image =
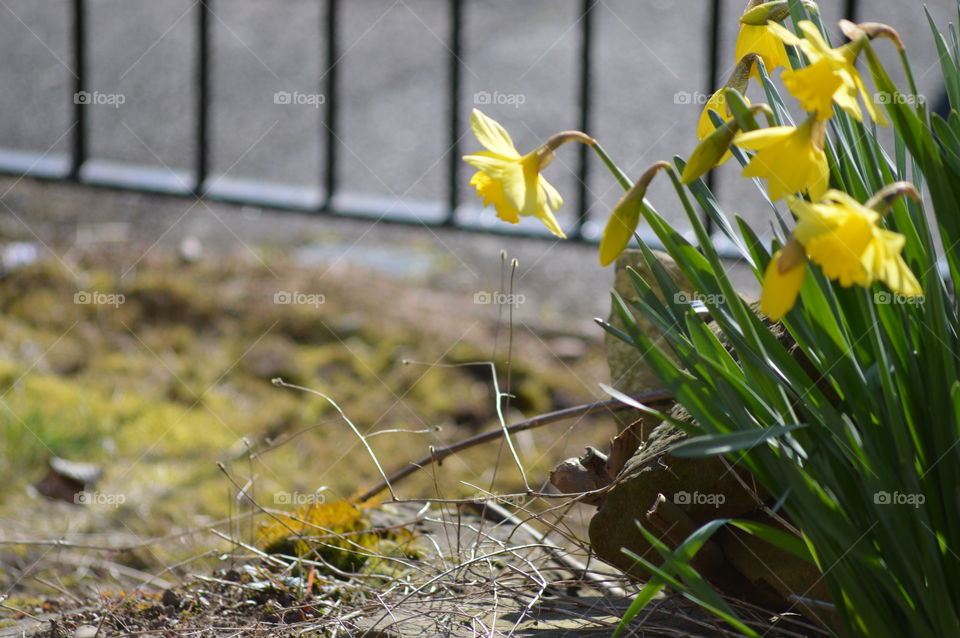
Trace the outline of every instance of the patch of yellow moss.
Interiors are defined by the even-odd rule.
[[[258,542],[265,552],[304,557],[324,562],[343,572],[357,572],[375,550],[380,538],[379,534],[369,531],[369,521],[361,508],[345,500],[339,500],[328,503],[316,503],[298,508],[294,514],[281,516],[263,524],[258,531]]]

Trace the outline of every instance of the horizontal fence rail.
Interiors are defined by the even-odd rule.
[[[446,169],[446,198],[440,198],[439,215],[425,210],[423,215],[392,213],[385,207],[336,203],[339,146],[338,105],[341,88],[337,62],[341,54],[339,43],[339,12],[342,0],[321,0],[322,22],[317,31],[322,35],[325,68],[320,78],[327,98],[321,111],[321,143],[324,149],[317,202],[290,196],[280,183],[269,189],[255,183],[214,186],[210,173],[211,63],[211,19],[215,0],[198,0],[196,7],[196,37],[195,88],[193,121],[196,149],[191,173],[186,180],[171,179],[168,170],[159,167],[120,171],[101,166],[94,172],[84,170],[90,167],[88,105],[75,97],[89,90],[87,0],[71,0],[69,17],[73,79],[71,101],[72,125],[69,157],[66,163],[43,153],[0,148],[0,173],[162,194],[208,198],[238,204],[430,226],[444,226],[473,231],[535,237],[551,237],[544,233],[516,229],[508,224],[482,225],[467,223],[458,216],[460,206],[462,167],[460,142],[466,125],[461,116],[463,77],[463,37],[466,0],[448,0],[447,63],[448,155]],[[595,25],[594,15],[601,0],[580,0],[576,24],[579,31],[579,57],[576,71],[578,122],[581,130],[591,130]],[[719,85],[721,37],[724,0],[708,0],[705,94],[709,95]],[[587,185],[591,159],[585,146],[580,145],[577,165],[576,220],[569,237],[576,241],[597,241],[583,232],[589,220],[590,196]],[[844,14],[854,20],[859,0],[844,0]],[[705,223],[709,230],[711,221],[705,216]]]

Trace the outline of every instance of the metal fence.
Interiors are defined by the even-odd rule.
[[[481,227],[463,222],[458,216],[462,167],[460,141],[465,123],[461,118],[463,57],[464,6],[472,0],[448,0],[447,65],[446,91],[450,151],[446,168],[446,193],[444,215],[434,220],[415,219],[408,216],[391,216],[383,211],[347,209],[336,205],[338,148],[340,144],[338,121],[338,97],[343,89],[336,62],[340,56],[338,14],[344,0],[321,0],[323,20],[318,32],[323,41],[326,69],[323,74],[324,108],[321,113],[321,139],[316,140],[325,150],[318,185],[322,194],[319,204],[306,208],[276,195],[274,191],[258,192],[254,186],[229,192],[216,192],[209,189],[210,165],[211,18],[215,0],[199,0],[196,5],[195,28],[196,53],[193,122],[196,145],[191,177],[186,186],[145,176],[116,178],[101,173],[92,179],[84,175],[83,168],[90,158],[87,103],[75,97],[87,93],[89,79],[87,0],[70,0],[71,65],[74,76],[72,91],[63,98],[71,100],[73,118],[69,162],[45,162],[43,154],[0,149],[0,173],[74,182],[136,191],[208,198],[235,203],[350,217],[376,217],[383,220],[513,234],[527,234],[505,224]],[[595,30],[593,15],[603,0],[579,0],[579,60],[576,72],[578,87],[578,121],[580,130],[591,130],[591,84]],[[707,84],[703,93],[708,94],[719,84],[719,54],[724,0],[702,0],[710,3],[706,39]],[[569,229],[572,240],[585,240],[583,229],[588,220],[589,192],[586,185],[590,166],[587,147],[581,145],[577,168],[578,182],[575,204],[578,212],[574,228]],[[855,19],[858,0],[844,0],[844,15]]]

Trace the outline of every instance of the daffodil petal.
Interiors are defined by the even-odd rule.
[[[784,44],[771,28],[774,23],[769,23],[765,25],[742,25],[735,46],[735,58],[739,61],[749,54],[754,53],[761,57],[768,73],[772,74],[775,69],[781,67],[787,67],[789,63]],[[759,73],[755,65],[751,70],[750,76],[759,79]]]
[[[793,133],[797,129],[787,126],[778,126],[759,129],[752,131],[739,133],[734,140],[734,144],[743,148],[750,150],[761,150],[782,141],[786,137]]]
[[[832,100],[842,109],[859,122],[863,122],[863,115],[858,100],[858,92],[855,85],[842,85],[832,96]]]
[[[563,204],[563,199],[559,192],[547,180],[541,176],[540,179],[540,185],[543,189],[546,196],[546,201],[550,208],[554,211],[558,210]]]
[[[477,109],[473,109],[471,116],[471,129],[477,140],[488,150],[512,159],[517,159],[521,156],[516,149],[508,133],[500,124]]]
[[[830,175],[829,164],[824,151],[820,149],[813,149],[812,166],[813,173],[808,180],[808,185],[807,192],[813,200],[820,199],[829,189],[829,181]]]
[[[463,160],[468,164],[476,169],[492,175],[498,175],[504,171],[510,170],[511,166],[516,165],[516,161],[506,159],[499,155],[486,152],[479,152],[472,154],[463,156]]]
[[[767,23],[767,28],[771,34],[777,37],[785,44],[793,46],[797,46],[801,44],[801,38],[778,23],[771,21]]]
[[[494,179],[482,172],[477,172],[471,179],[470,184],[476,188],[478,197],[482,197],[484,206],[493,205],[499,218],[504,221],[510,223],[515,224],[519,223],[519,214],[516,208],[509,205],[504,196],[502,187],[499,181]]]
[[[910,297],[918,296],[922,294],[922,289],[917,279],[901,256],[897,255],[888,266],[880,279],[892,290],[897,293]]]
[[[883,111],[877,108],[873,97],[868,91],[859,73],[853,73],[853,80],[862,98],[867,111],[873,120],[880,126],[889,126],[889,121]]]
[[[818,28],[810,20],[801,20],[797,25],[807,43],[813,46],[814,50],[823,55],[828,55],[831,50],[831,48],[822,35]]]
[[[497,177],[501,184],[506,201],[522,215],[530,208],[528,205],[528,186],[523,167],[520,163],[515,163],[506,170],[501,171]]]
[[[547,208],[543,208],[537,212],[536,216],[552,234],[562,239],[566,238],[566,235],[562,229],[553,213]]]

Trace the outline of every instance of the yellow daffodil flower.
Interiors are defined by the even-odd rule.
[[[566,237],[553,213],[563,205],[563,199],[554,187],[541,176],[540,172],[552,160],[553,152],[551,148],[541,147],[523,156],[518,152],[506,130],[495,120],[474,109],[471,116],[471,128],[476,138],[486,150],[464,156],[463,160],[478,170],[470,181],[485,205],[494,205],[498,218],[515,225],[521,216],[532,216],[540,219],[550,232],[561,238]]]
[[[751,25],[742,23],[735,47],[735,59],[740,60],[750,53],[755,53],[762,59],[767,73],[772,74],[775,69],[781,67],[789,67],[789,60],[783,41],[771,31],[770,24],[776,24],[772,22],[764,25]],[[751,76],[759,80],[759,73],[756,66],[749,71]]]
[[[760,307],[774,322],[783,317],[794,305],[804,279],[807,259],[820,266],[825,275],[846,287],[857,285],[867,287],[879,280],[896,293],[908,296],[922,295],[921,286],[901,255],[905,240],[904,235],[879,227],[880,214],[858,202],[847,194],[836,190],[829,190],[821,201],[814,203],[795,197],[788,198],[789,206],[797,217],[797,224],[786,246],[774,255],[765,273]]]
[[[742,173],[743,177],[761,177],[767,179],[769,196],[774,201],[786,195],[803,191],[808,192],[813,199],[817,199],[825,193],[829,184],[829,167],[823,148],[824,128],[822,123],[812,117],[799,127],[782,126],[765,128],[738,134],[733,141],[735,145],[758,152],[745,167]]]
[[[862,122],[863,116],[858,100],[860,96],[870,117],[880,125],[887,125],[887,120],[876,107],[855,65],[859,53],[866,40],[866,36],[836,48],[831,48],[813,23],[809,21],[801,21],[798,26],[804,37],[800,38],[780,25],[772,22],[767,26],[772,34],[787,44],[799,47],[809,60],[809,65],[801,69],[784,71],[782,76],[784,84],[792,95],[798,99],[805,110],[815,113],[819,119],[826,120],[833,116],[832,105],[835,103],[852,117]]]
[[[825,275],[847,287],[853,285],[869,286],[875,281],[884,282],[893,292],[907,296],[921,295],[920,285],[901,255],[905,241],[904,235],[882,228],[879,224],[880,214],[876,211],[866,207],[847,194],[831,189],[819,203],[813,203],[797,198],[789,198],[789,204],[798,221],[793,234],[805,248],[809,259],[821,267]]]

